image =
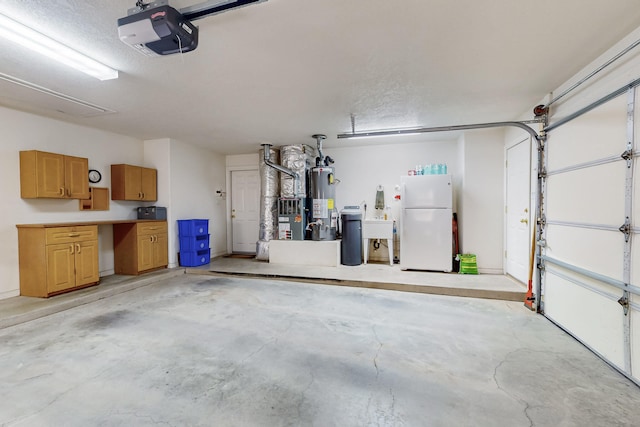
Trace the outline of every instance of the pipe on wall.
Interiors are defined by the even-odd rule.
[[[277,202],[279,194],[279,183],[277,170],[268,166],[268,165],[262,162],[259,165],[259,171],[261,184],[260,203],[260,220],[259,239],[256,244],[256,259],[267,261],[269,260],[269,242],[276,237]],[[271,154],[272,149],[270,145],[262,147],[262,149],[270,152],[264,155],[269,158],[276,157],[278,153],[274,150]]]
[[[270,153],[272,145],[270,144],[262,144],[264,155],[263,159],[265,164],[270,167],[288,175],[294,178],[294,192],[297,197],[303,197],[305,194],[301,194],[300,183],[300,174],[297,172],[275,163],[271,161]]]

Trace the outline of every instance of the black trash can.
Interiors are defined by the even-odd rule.
[[[342,237],[341,244],[341,264],[351,266],[360,265],[362,262],[362,214],[360,209],[342,209],[341,214]]]

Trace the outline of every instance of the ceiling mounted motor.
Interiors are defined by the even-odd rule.
[[[148,56],[167,55],[177,53],[184,53],[194,50],[198,44],[198,29],[178,11],[168,5],[165,0],[144,5],[139,1],[137,7],[130,9],[127,17],[118,19],[118,33],[120,40]]]
[[[148,3],[138,0],[135,7],[129,9],[126,17],[118,19],[118,33],[120,40],[146,55],[151,56],[185,53],[196,49],[198,42],[198,29],[191,21],[245,6],[254,3],[260,3],[268,0],[216,0],[208,1],[178,10],[168,6],[168,0],[160,0]]]

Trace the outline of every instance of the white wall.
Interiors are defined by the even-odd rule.
[[[171,181],[172,175],[170,157],[170,147],[171,141],[168,137],[163,139],[149,140],[144,140],[144,166],[157,169],[157,201],[146,203],[149,207],[153,205],[167,208],[168,240],[168,267],[174,267],[178,266],[177,258],[172,248],[176,238],[173,224],[175,220],[172,204]]]
[[[383,185],[386,205],[390,206],[393,219],[400,223],[400,201],[393,197],[400,192],[395,189],[400,183],[400,178],[418,165],[437,163],[446,163],[454,181],[454,194],[460,191],[461,176],[463,172],[460,166],[456,140],[443,140],[441,141],[428,141],[382,145],[349,147],[346,141],[344,147],[323,149],[323,154],[328,155],[335,160],[335,176],[340,182],[336,187],[336,206],[340,211],[345,206],[360,205],[362,210],[366,202],[368,219],[380,214],[375,211],[375,198],[378,185]],[[376,250],[370,241],[369,260],[373,261],[388,262],[388,249],[383,246]],[[454,212],[457,207],[454,199]]]
[[[250,154],[234,155],[230,155],[226,156],[225,160],[225,164],[227,168],[249,168],[258,169],[260,160],[259,157],[258,149],[256,149],[256,153]]]
[[[0,247],[0,299],[19,295],[18,245],[16,224],[122,219],[135,218],[136,213],[131,202],[110,201],[110,211],[80,211],[77,200],[20,199],[19,150],[38,150],[89,158],[89,168],[98,169],[102,175],[102,181],[94,186],[110,187],[110,164],[124,163],[141,164],[143,160],[143,149],[142,140],[77,125],[69,124],[18,111],[0,107],[0,129],[2,129],[2,144],[0,144],[0,196],[4,205],[0,219],[0,241],[4,242]],[[112,226],[99,226],[100,255],[99,264],[101,275],[114,273]]]
[[[20,199],[19,150],[39,150],[89,158],[89,168],[100,170],[103,180],[94,186],[111,187],[110,164],[125,163],[158,168],[158,202],[146,202],[146,205],[167,206],[170,226],[169,246],[169,266],[177,265],[178,240],[175,219],[206,218],[210,220],[212,257],[226,253],[226,234],[225,201],[214,191],[226,189],[224,157],[211,151],[182,142],[166,139],[147,141],[42,117],[10,109],[0,107],[0,128],[4,134],[0,148],[0,195],[5,205],[0,218],[0,240],[4,243],[0,248],[0,299],[19,295],[18,245],[16,224],[70,222],[105,220],[134,219],[139,202],[110,200],[110,211],[80,211],[76,200]],[[101,277],[114,273],[112,226],[100,225],[99,230],[99,268]]]
[[[170,140],[170,189],[171,199],[170,203],[171,213],[169,251],[170,260],[174,260],[179,249],[178,232],[176,220],[189,219],[209,219],[209,226],[211,257],[227,254],[226,233],[227,225],[225,213],[226,201],[216,190],[225,191],[225,157],[209,150],[176,140]]]
[[[428,141],[412,143],[401,143],[390,145],[379,145],[367,147],[349,147],[347,141],[344,147],[323,149],[323,154],[328,155],[334,159],[335,177],[341,181],[336,187],[336,205],[339,211],[346,205],[359,205],[364,201],[367,206],[367,218],[375,215],[375,198],[378,185],[384,186],[385,204],[391,206],[394,219],[400,218],[400,202],[394,199],[395,192],[395,186],[400,184],[400,177],[406,174],[418,164],[423,165],[431,163],[446,163],[448,167],[448,173],[457,178],[462,174],[457,153],[457,145],[455,140],[442,141]],[[454,181],[454,191],[458,191],[459,178]]]
[[[465,253],[473,253],[477,255],[478,268],[481,273],[501,274],[503,270],[503,261],[504,185],[504,134],[502,130],[480,130],[465,133],[462,148],[464,160],[464,171],[460,194],[461,206],[458,218],[461,251]]]

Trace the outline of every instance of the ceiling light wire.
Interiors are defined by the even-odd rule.
[[[180,34],[176,34],[176,38],[178,39],[179,48],[180,58],[181,56],[181,61],[184,65],[184,54],[182,46],[181,39],[179,35]]]

